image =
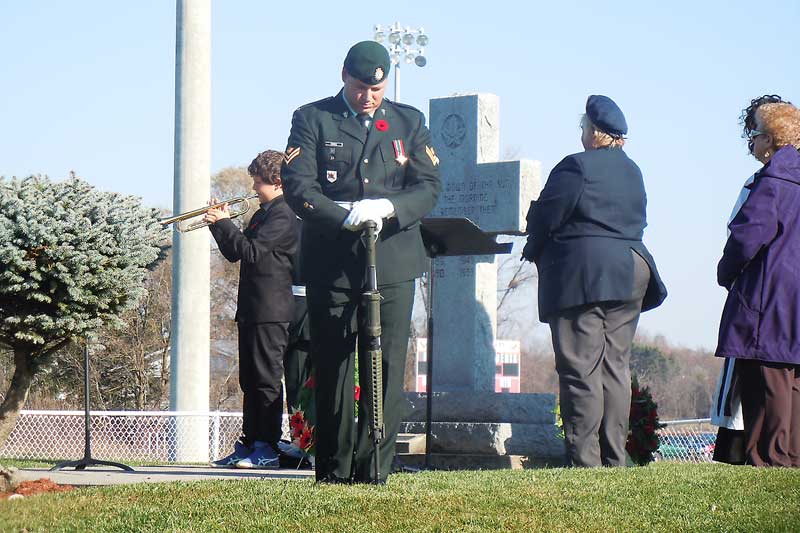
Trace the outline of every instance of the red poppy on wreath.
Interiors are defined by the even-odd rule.
[[[388,130],[389,129],[389,125],[387,121],[382,119],[380,119],[375,122],[375,126],[378,131],[384,132]]]
[[[303,450],[309,450],[313,442],[312,441],[313,437],[312,428],[306,427],[302,433],[299,439],[299,448]]]
[[[626,449],[633,463],[643,466],[655,459],[655,453],[659,447],[659,438],[657,430],[667,426],[660,423],[657,412],[657,404],[653,399],[648,387],[640,387],[637,377],[633,374],[631,389],[632,394],[629,421],[629,431],[626,445]]]
[[[354,397],[355,401],[359,401],[360,399],[360,397],[361,389],[359,385],[355,385],[354,390]]]
[[[305,422],[304,419],[304,415],[303,411],[295,411],[293,415],[291,416],[289,424],[292,429],[302,428]]]

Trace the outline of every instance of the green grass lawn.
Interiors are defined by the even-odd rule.
[[[79,489],[66,494],[51,494],[0,503],[0,531],[277,531],[286,532],[329,531],[459,531],[688,531],[800,531],[800,470],[659,463],[643,468],[611,469],[548,469],[519,471],[439,472],[394,475],[387,486],[319,486],[310,481],[214,481]]]

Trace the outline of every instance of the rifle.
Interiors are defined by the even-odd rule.
[[[370,416],[370,425],[374,449],[375,483],[380,482],[380,467],[379,446],[384,437],[385,430],[383,416],[383,395],[381,333],[380,304],[381,296],[377,286],[376,258],[377,228],[376,223],[367,220],[361,238],[366,250],[366,288],[362,295],[362,303],[366,311],[366,319],[361,334],[365,336],[371,383],[371,388],[369,412]]]

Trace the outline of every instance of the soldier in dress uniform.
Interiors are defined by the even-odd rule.
[[[384,99],[391,64],[387,50],[377,42],[363,41],[350,48],[342,68],[343,89],[336,95],[306,105],[295,111],[282,170],[285,198],[303,221],[301,276],[306,285],[311,335],[311,353],[316,397],[316,478],[322,482],[385,482],[395,453],[395,443],[399,427],[404,374],[415,281],[428,267],[418,222],[434,208],[440,189],[438,162],[423,115],[418,109]],[[380,232],[377,244],[377,277],[382,299],[381,308],[385,437],[380,446],[380,479],[374,480],[373,449],[366,405],[371,395],[366,348],[358,332],[366,311],[360,303],[365,281],[365,249],[360,238],[365,221],[375,221]],[[354,365],[357,344],[362,395],[357,425],[354,419]]]

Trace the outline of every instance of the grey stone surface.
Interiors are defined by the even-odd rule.
[[[536,424],[554,424],[555,395],[547,393],[523,394],[475,392],[434,392],[432,408],[432,420],[438,422],[490,422]],[[407,406],[402,420],[412,422],[425,422],[427,394],[423,393],[406,393]]]
[[[467,217],[486,231],[496,232],[524,230],[527,208],[540,189],[540,165],[533,161],[499,161],[499,97],[491,94],[468,94],[451,97],[432,99],[430,103],[430,120],[433,143],[440,161],[443,190],[432,216],[441,217]],[[497,270],[495,257],[490,256],[446,257],[437,259],[434,270],[435,286],[433,313],[436,321],[436,332],[433,342],[435,368],[433,373],[434,391],[495,391],[495,352],[493,344],[496,330]]]
[[[224,469],[190,465],[164,465],[162,466],[136,466],[134,472],[128,472],[106,467],[90,468],[80,471],[70,470],[52,471],[42,468],[23,468],[18,471],[19,481],[32,480],[43,478],[49,479],[56,483],[78,486],[117,485],[182,481],[184,482],[205,480],[261,479],[291,480],[314,479],[314,470],[280,469],[264,470]]]
[[[501,455],[524,455],[535,458],[561,458],[564,454],[564,445],[562,440],[557,437],[557,427],[553,424],[470,423],[466,422],[433,422],[432,427],[432,436],[431,451],[435,453]],[[425,433],[425,424],[421,422],[407,422],[402,424],[401,431],[410,433],[414,432]]]
[[[400,433],[397,438],[396,442],[395,451],[396,454],[419,454],[425,452],[425,435],[417,433]]]
[[[13,490],[16,485],[21,481],[19,478],[18,469],[14,467],[5,467],[0,464],[0,492],[7,492]]]
[[[523,455],[489,455],[467,454],[444,454],[439,453],[430,455],[429,460],[430,467],[437,470],[487,470],[510,469],[516,470],[536,468],[559,467],[564,466],[563,458],[536,458]],[[405,467],[423,469],[426,465],[425,454],[417,455],[405,455],[398,457],[398,462]]]

